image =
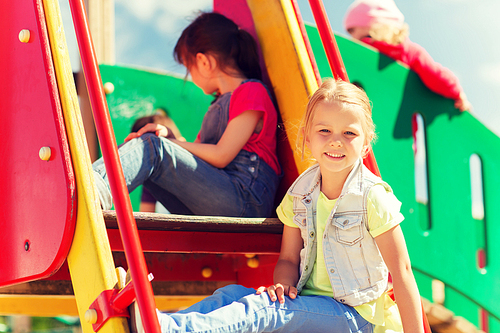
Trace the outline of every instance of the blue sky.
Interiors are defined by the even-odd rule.
[[[458,77],[468,97],[474,108],[473,113],[491,130],[500,136],[500,113],[498,104],[500,92],[500,45],[496,41],[500,26],[498,15],[500,11],[500,1],[492,0],[395,0],[398,6],[405,16],[405,21],[410,25],[410,38],[415,42],[425,47],[436,61],[451,69]],[[211,10],[213,0],[115,0],[116,44],[116,63],[153,68],[185,74],[184,68],[174,63],[172,57],[172,49],[182,30],[196,14],[197,10]],[[342,23],[343,16],[351,0],[332,0],[324,2],[333,30],[346,35]],[[74,69],[79,67],[71,24],[66,1],[60,1],[73,65]],[[314,22],[307,0],[297,0],[305,22]]]

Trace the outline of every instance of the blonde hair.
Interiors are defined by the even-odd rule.
[[[375,23],[370,26],[369,34],[372,39],[379,41],[385,42],[392,45],[398,45],[404,42],[409,35],[409,28],[408,24],[404,23],[400,27],[390,24],[379,23]]]
[[[372,107],[369,99],[365,92],[352,83],[345,82],[341,80],[327,79],[322,84],[314,93],[310,98],[300,125],[299,132],[296,143],[297,147],[302,154],[303,160],[306,148],[306,138],[307,134],[310,130],[316,108],[319,104],[324,102],[328,103],[335,102],[346,108],[356,109],[362,111],[363,119],[362,127],[368,146],[375,138],[375,125],[372,118]]]

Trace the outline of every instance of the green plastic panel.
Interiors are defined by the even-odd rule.
[[[402,205],[402,211],[406,218],[402,225],[418,283],[424,297],[432,300],[431,279],[438,279],[445,283],[449,297],[445,302],[445,306],[473,323],[478,324],[478,306],[490,311],[490,321],[497,320],[500,316],[500,230],[496,225],[500,220],[500,213],[497,206],[500,201],[500,139],[468,112],[460,113],[453,107],[453,101],[434,94],[425,87],[417,75],[405,66],[357,42],[338,36],[337,41],[350,81],[357,83],[365,89],[373,104],[373,117],[377,127],[378,140],[374,143],[374,151],[382,176],[393,188]],[[412,118],[415,113],[421,114],[425,123],[429,201],[426,205],[416,202],[415,187]],[[472,217],[471,200],[471,187],[469,159],[472,154],[476,154],[481,158],[482,169],[485,218],[477,221]],[[316,28],[306,26],[315,56],[322,77],[332,77],[330,69]],[[486,248],[486,267],[482,271],[477,268],[476,252],[480,248]]]
[[[211,102],[213,97],[204,94],[202,90],[197,87],[191,82],[178,75],[148,71],[135,68],[104,65],[100,65],[101,76],[104,85],[111,83],[114,88],[113,92],[107,95],[107,101],[116,138],[118,144],[123,143],[125,138],[129,133],[136,119],[153,114],[157,108],[163,108],[167,110],[169,115],[176,124],[180,131],[187,141],[194,141],[200,128],[203,117]],[[134,211],[139,211],[140,198],[142,186],[131,192],[131,200]]]
[[[465,318],[471,323],[478,327],[480,326],[480,307],[472,301],[468,299],[461,293],[449,288],[445,288],[445,297],[446,301],[445,303],[445,307],[456,314],[461,314],[461,316]],[[467,316],[462,315],[467,313]],[[493,332],[498,332],[496,331],[490,331]]]
[[[489,332],[500,332],[500,320],[494,318],[490,318],[489,321]]]

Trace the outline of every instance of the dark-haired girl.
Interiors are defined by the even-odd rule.
[[[281,171],[276,154],[276,139],[277,113],[268,92],[260,80],[261,74],[255,42],[249,33],[241,29],[232,21],[218,13],[202,13],[182,33],[174,49],[174,58],[186,67],[194,83],[207,94],[214,94],[218,97],[209,108],[203,120],[201,129],[195,142],[183,142],[170,138],[168,129],[160,124],[147,124],[118,149],[129,192],[143,184],[171,213],[180,214],[258,217],[268,216],[272,213],[275,193]],[[100,158],[93,166],[100,199],[103,209],[110,209],[113,204],[104,163]]]

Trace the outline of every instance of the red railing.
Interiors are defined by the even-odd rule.
[[[117,146],[108,110],[97,60],[89,28],[83,0],[69,0],[85,78],[103,156],[117,215],[118,223],[127,260],[132,277],[143,324],[146,332],[160,332],[160,328],[156,313],[155,301],[151,285],[149,281],[145,260],[139,238],[130,200],[117,150]]]

